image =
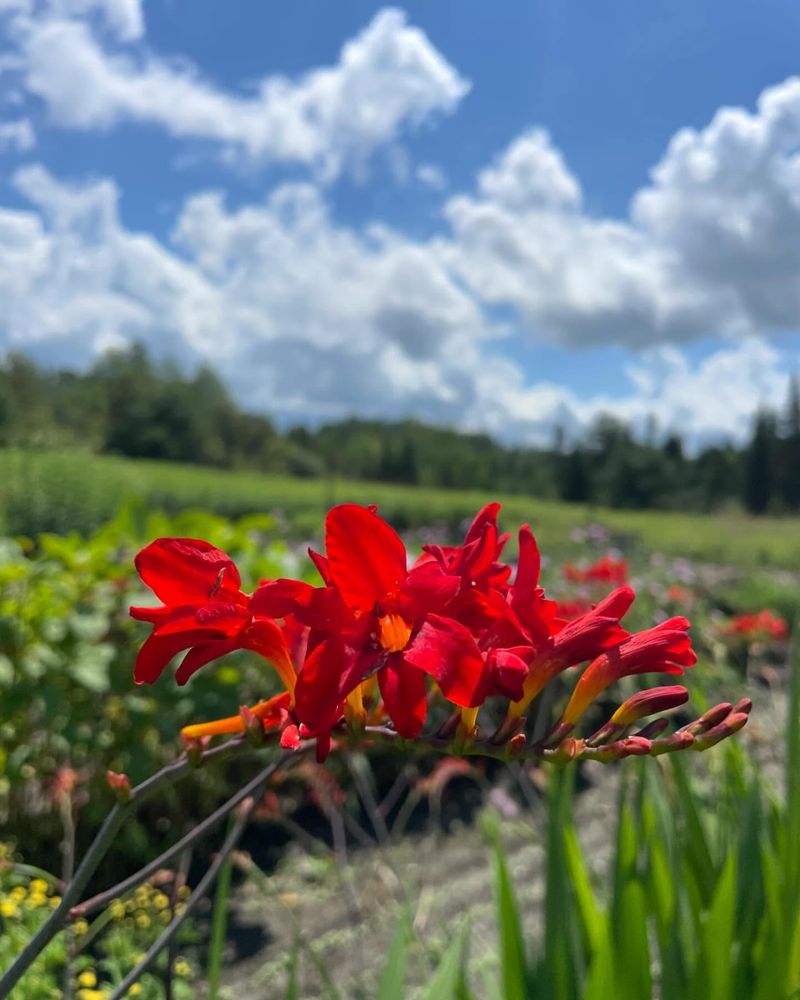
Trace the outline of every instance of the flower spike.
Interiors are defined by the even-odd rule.
[[[607,557],[585,569],[566,568],[567,577],[587,586],[596,599],[599,585],[620,584],[592,607],[583,593],[577,605],[550,601],[540,583],[541,555],[529,525],[520,528],[517,571],[501,559],[508,536],[498,529],[499,504],[490,503],[477,513],[459,546],[426,546],[417,561],[409,560],[403,540],[372,506],[345,504],[330,509],[325,521],[325,553],[308,551],[321,585],[290,579],[262,581],[252,595],[245,592],[234,560],[206,541],[186,538],[159,538],[136,557],[137,571],[162,605],[131,608],[131,615],[153,629],[137,655],[134,677],[137,683],[155,683],[173,656],[184,654],[175,676],[183,684],[201,667],[240,648],[257,652],[272,665],[286,689],[226,718],[186,726],[181,732],[190,758],[200,760],[207,741],[221,734],[244,734],[255,743],[274,742],[291,749],[315,740],[317,760],[323,761],[331,748],[382,739],[407,741],[439,751],[566,763],[578,759],[613,761],[628,757],[707,749],[743,728],[752,706],[749,699],[720,704],[670,734],[668,717],[660,716],[631,731],[642,719],[685,705],[690,693],[681,685],[657,687],[631,695],[596,732],[582,736],[578,726],[588,707],[619,678],[650,673],[681,674],[696,661],[686,617],[675,617],[632,635],[620,623],[635,599],[625,560]],[[525,731],[534,698],[563,673],[585,664],[563,712],[538,743],[530,743]],[[506,702],[506,716],[490,735],[478,726],[478,714],[490,699]],[[431,699],[448,702],[450,717],[426,736],[424,729]],[[761,615],[757,626],[769,632],[770,620]]]

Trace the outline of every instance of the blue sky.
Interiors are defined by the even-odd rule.
[[[651,415],[697,440],[742,436],[757,405],[782,399],[800,353],[800,156],[799,6],[792,2],[507,2],[420,2],[392,8],[369,2],[220,3],[193,0],[0,0],[0,350],[26,350],[41,360],[81,367],[106,348],[137,340],[188,365],[214,363],[244,406],[270,412],[283,422],[332,420],[350,413],[391,418],[413,415],[526,442],[548,438],[556,421],[578,431],[604,410],[641,424]]]

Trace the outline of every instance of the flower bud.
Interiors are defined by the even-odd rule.
[[[132,788],[130,779],[125,773],[119,773],[109,769],[106,773],[106,780],[109,787],[112,791],[119,802],[126,803],[130,801]]]
[[[265,731],[262,719],[254,713],[252,709],[245,705],[241,705],[239,710],[245,734],[249,744],[255,747],[259,747],[263,745],[265,737]]]

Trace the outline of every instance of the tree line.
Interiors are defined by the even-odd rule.
[[[155,363],[139,345],[105,354],[85,373],[46,370],[21,354],[8,354],[0,367],[0,447],[80,447],[111,454],[314,477],[337,476],[438,487],[514,493],[622,508],[674,508],[710,511],[737,504],[756,514],[800,510],[800,387],[793,377],[787,402],[780,411],[762,410],[755,417],[749,440],[742,448],[729,443],[708,446],[689,455],[679,434],[660,435],[653,423],[642,437],[613,416],[600,416],[579,442],[568,442],[558,430],[550,447],[505,447],[484,434],[467,434],[410,420],[392,423],[354,418],[317,428],[297,427],[282,433],[268,417],[241,411],[218,376],[207,366],[188,376],[171,363]]]

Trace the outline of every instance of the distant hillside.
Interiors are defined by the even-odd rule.
[[[638,440],[624,424],[611,417],[600,417],[581,442],[566,444],[557,433],[551,448],[507,447],[482,434],[468,434],[411,420],[393,423],[353,419],[315,429],[297,427],[284,434],[265,416],[242,412],[214,371],[204,367],[189,377],[171,365],[156,365],[141,346],[105,354],[86,374],[42,370],[22,355],[8,355],[0,367],[0,446],[44,449],[77,447],[97,453],[315,478],[332,476],[451,489],[476,489],[603,505],[612,508],[672,508],[708,511],[739,504],[754,513],[800,510],[800,394],[795,381],[784,414],[760,413],[746,448],[718,445],[689,457],[679,435],[660,436],[654,427],[646,440]]]

